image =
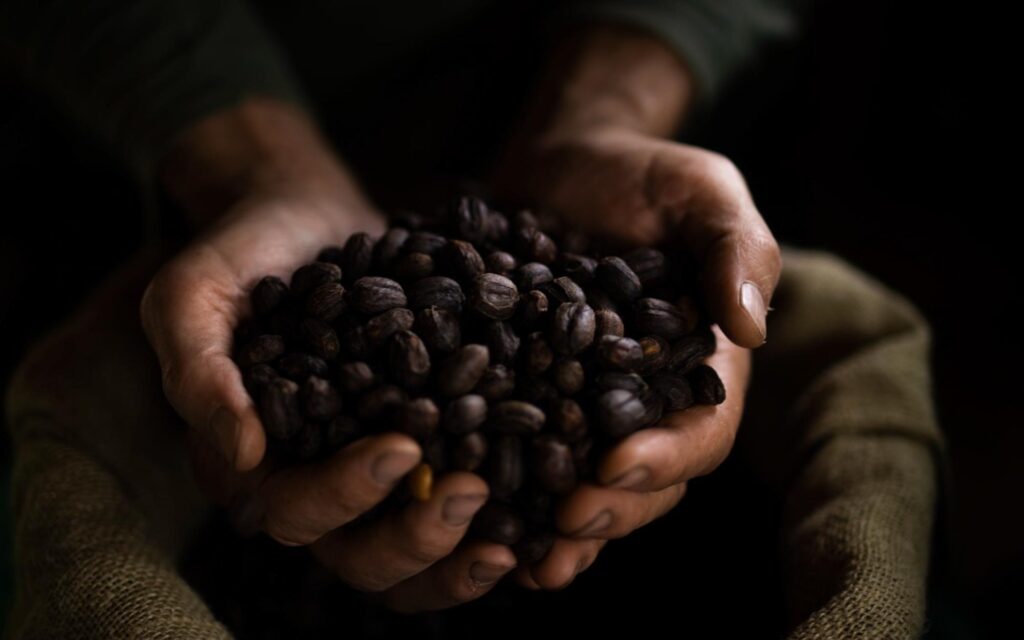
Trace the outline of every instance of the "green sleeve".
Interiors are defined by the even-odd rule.
[[[140,176],[147,177],[174,134],[191,121],[255,94],[297,100],[301,97],[274,43],[241,0],[0,0],[0,47],[13,59],[16,69],[31,83],[50,95],[67,113],[113,148]]]
[[[796,10],[799,0],[582,0],[568,4],[569,19],[585,19],[628,24],[651,32],[670,45],[689,66],[695,76],[697,106],[707,107],[735,74],[754,60],[762,45],[772,41],[792,37],[796,30]]]

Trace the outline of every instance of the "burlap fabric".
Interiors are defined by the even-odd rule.
[[[925,586],[934,519],[944,466],[943,443],[933,415],[928,368],[929,333],[923,320],[899,297],[829,255],[790,250],[770,321],[770,341],[755,357],[755,375],[735,455],[783,504],[779,559],[791,638],[917,638],[925,622]],[[219,638],[232,636],[175,568],[187,542],[211,511],[191,483],[180,427],[162,408],[157,369],[137,326],[137,301],[147,270],[138,265],[99,291],[82,312],[36,349],[19,372],[8,395],[8,420],[17,448],[13,481],[16,524],[17,601],[7,633],[14,638]]]

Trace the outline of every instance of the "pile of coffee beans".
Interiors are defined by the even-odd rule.
[[[235,357],[258,408],[276,464],[291,464],[326,456],[365,434],[403,431],[421,443],[425,459],[393,499],[429,498],[433,477],[452,469],[478,473],[488,481],[492,497],[473,519],[473,534],[512,547],[523,564],[537,562],[553,543],[553,510],[557,499],[593,477],[595,463],[617,440],[657,422],[665,412],[724,401],[725,390],[716,372],[702,361],[715,350],[715,339],[694,295],[692,272],[679,257],[650,247],[613,254],[578,232],[561,230],[525,211],[508,218],[477,198],[463,196],[435,217],[402,214],[379,240],[358,232],[342,247],[325,247],[315,261],[294,271],[289,282],[269,275],[251,290],[252,317],[237,328]]]

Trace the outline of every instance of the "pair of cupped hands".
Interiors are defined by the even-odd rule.
[[[220,143],[217,118],[198,124],[184,137],[204,138],[205,157],[169,160],[165,175],[180,199],[204,226],[199,236],[157,273],[141,303],[142,322],[161,365],[165,395],[187,424],[192,462],[201,488],[228,511],[242,531],[262,531],[284,545],[307,545],[316,558],[352,587],[377,594],[389,607],[407,612],[448,607],[480,597],[507,574],[528,589],[562,589],[591,565],[608,540],[622,537],[665,514],[683,498],[689,479],[711,472],[729,455],[740,421],[750,369],[750,350],[764,343],[766,311],[781,268],[778,246],[754,205],[740,172],[721,155],[616,126],[598,126],[529,141],[494,179],[496,191],[559,213],[571,225],[639,246],[670,241],[699,260],[703,291],[718,333],[718,350],[709,360],[727,387],[726,403],[667,414],[658,425],[625,438],[599,462],[596,484],[584,484],[562,500],[556,514],[559,534],[548,556],[536,566],[518,567],[509,547],[484,541],[462,541],[473,516],[489,496],[486,482],[476,474],[454,471],[437,480],[430,500],[413,503],[376,521],[352,521],[383,499],[422,458],[416,441],[396,432],[364,437],[322,461],[276,470],[265,464],[266,436],[231,354],[233,328],[249,313],[248,292],[258,279],[269,274],[285,277],[327,245],[342,244],[353,232],[383,233],[386,221],[363,196],[339,160],[331,154],[306,116],[292,107],[256,103],[242,107],[239,127],[258,133],[240,172],[206,170],[236,153]]]

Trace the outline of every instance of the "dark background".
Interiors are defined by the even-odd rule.
[[[1011,57],[1010,21],[983,6],[879,2],[822,2],[812,5],[801,41],[769,52],[758,70],[741,79],[712,115],[695,125],[686,140],[726,153],[743,169],[759,207],[782,242],[833,250],[909,297],[927,315],[934,329],[935,396],[950,446],[954,481],[949,499],[950,527],[939,540],[931,600],[932,637],[984,637],[1011,623],[1024,588],[1024,519],[1020,505],[1024,466],[1017,462],[1024,448],[1024,410],[1020,403],[1021,322],[1020,241],[1014,226],[1021,213],[1016,197],[1018,159],[1010,84],[1021,76]],[[145,232],[137,197],[113,162],[35,99],[0,80],[0,388],[30,344],[67,315],[96,282],[136,249]],[[0,533],[4,556],[3,579],[9,594],[9,523]],[[0,444],[3,469],[9,471],[9,444]]]

